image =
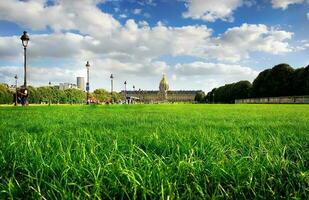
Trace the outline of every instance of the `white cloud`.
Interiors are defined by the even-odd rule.
[[[161,75],[162,73],[166,73],[169,69],[170,68],[165,62],[159,61],[144,61],[138,62],[120,61],[116,59],[108,58],[104,58],[106,59],[97,59],[93,60],[94,64],[95,67],[96,65],[96,73],[99,77],[101,75],[100,71],[112,72],[118,74],[128,74],[140,76],[140,75],[145,76]]]
[[[286,41],[292,37],[294,33],[274,29],[261,24],[257,25],[243,24],[242,26],[238,27],[231,28],[218,37],[214,39],[212,43],[208,48],[209,56],[222,60],[236,62],[244,58],[249,58],[249,52],[264,52],[272,54],[279,54],[288,52],[292,51],[289,45]]]
[[[33,63],[47,59],[68,59],[73,61],[73,66],[64,66],[63,71],[68,70],[63,76],[59,74],[57,80],[74,77],[73,71],[77,71],[84,67],[84,62],[89,59],[93,64],[93,69],[97,72],[93,75],[98,82],[102,79],[99,75],[111,73],[116,73],[120,76],[135,75],[141,77],[157,76],[166,73],[175,74],[174,78],[179,81],[197,71],[204,71],[206,75],[217,68],[223,77],[231,73],[236,80],[235,70],[244,76],[251,74],[250,70],[235,64],[231,65],[204,63],[179,64],[176,71],[166,63],[159,60],[163,56],[188,56],[227,62],[236,62],[249,57],[251,52],[265,52],[271,54],[278,54],[292,51],[287,41],[292,37],[292,33],[262,25],[244,24],[239,27],[230,28],[221,35],[214,37],[211,29],[204,25],[173,27],[160,23],[151,28],[146,21],[136,22],[130,19],[123,25],[110,15],[101,11],[96,5],[103,1],[93,0],[83,0],[79,1],[67,0],[58,0],[52,5],[47,6],[43,0],[18,1],[14,0],[2,0],[0,4],[0,19],[14,22],[28,27],[33,30],[45,30],[48,26],[54,31],[48,34],[30,34],[30,41],[28,51],[29,67],[33,69]],[[20,36],[11,36],[7,37],[0,37],[0,58],[4,60],[12,60],[22,58],[22,50]],[[35,72],[40,77],[44,77],[44,70],[38,70],[39,66]],[[56,66],[51,68],[51,72],[57,74],[60,68]],[[220,15],[225,19],[231,17],[233,9],[226,16]],[[22,13],[26,5],[27,11]],[[0,77],[1,81],[7,79]],[[206,66],[212,66],[211,70]],[[39,79],[33,76],[33,80]]]
[[[146,18],[150,18],[152,16],[148,13],[144,13],[143,16]]]
[[[5,59],[7,59],[16,58],[20,53],[21,55],[22,51],[20,37],[16,36],[8,36],[6,37],[0,37],[0,58]]]
[[[156,6],[157,4],[153,1],[155,0],[138,0],[137,3],[142,6],[147,6],[145,5],[152,6]]]
[[[18,23],[23,21],[34,29],[39,28],[44,30],[47,25],[55,29],[55,33],[47,35],[35,35],[31,36],[31,47],[29,52],[34,57],[81,57],[83,56],[94,57],[106,56],[111,54],[116,55],[120,55],[123,59],[125,54],[131,63],[133,58],[133,60],[150,60],[155,59],[163,55],[179,56],[184,55],[205,58],[213,58],[219,60],[236,62],[244,58],[248,58],[250,52],[259,51],[274,54],[282,53],[290,51],[289,46],[286,40],[291,38],[292,33],[284,31],[272,29],[264,25],[253,25],[243,24],[242,26],[229,29],[220,36],[216,38],[212,37],[212,30],[203,25],[176,27],[170,27],[160,23],[154,27],[149,27],[148,23],[142,22],[137,23],[133,20],[129,19],[124,26],[111,16],[101,11],[96,5],[103,1],[95,0],[85,0],[72,2],[67,0],[57,0],[55,4],[47,7],[42,0],[22,2],[13,0],[8,1],[4,3],[0,2],[0,19],[4,19]],[[12,50],[13,48],[6,49],[5,44],[0,49],[0,57],[12,56],[21,50]],[[59,33],[58,30],[69,30],[75,29],[84,35],[69,33]],[[6,43],[14,39],[14,44],[16,48],[18,44],[15,36],[10,39],[6,38],[2,38],[2,43],[5,39]],[[224,5],[238,4],[243,3],[237,0],[233,0]],[[29,6],[26,14],[19,14],[24,7],[22,6]],[[40,17],[36,16],[37,11],[47,12]],[[76,17],[66,19],[66,15],[71,15]],[[51,10],[55,10],[52,15],[47,14]]]
[[[284,10],[288,8],[288,6],[294,4],[302,3],[305,1],[303,0],[271,0],[271,1],[273,8],[280,8]]]
[[[187,0],[187,4],[188,10],[187,12],[183,13],[183,17],[187,18],[200,19],[207,21],[213,22],[219,19],[231,21],[233,20],[233,16],[232,15],[234,10],[242,5],[244,1],[242,0],[206,0],[208,1],[202,0]]]
[[[264,25],[253,25],[243,24],[242,26],[229,29],[224,33],[217,37],[212,37],[212,30],[204,26],[195,26],[169,27],[159,24],[152,28],[145,22],[136,23],[132,20],[128,20],[124,26],[114,33],[112,38],[108,37],[104,37],[98,38],[90,36],[83,36],[79,34],[69,33],[60,33],[37,35],[30,35],[29,54],[31,58],[45,58],[43,57],[81,59],[108,58],[117,59],[122,62],[133,62],[150,61],[165,55],[179,56],[183,55],[204,58],[206,59],[211,58],[221,61],[237,62],[245,58],[249,58],[251,52],[264,52],[272,54],[278,54],[291,51],[289,44],[285,41],[292,37],[292,33],[267,27]],[[11,57],[13,58],[23,52],[20,46],[19,36],[13,36],[11,37],[0,37],[0,57],[4,58]]]
[[[294,51],[303,51],[307,49],[309,49],[309,41],[307,40],[302,40],[297,42],[299,43],[295,46],[293,48]]]
[[[127,18],[127,15],[125,14],[120,14],[119,17],[122,18]]]
[[[27,68],[27,72],[28,84],[31,85],[42,86],[47,85],[50,80],[53,84],[57,84],[61,82],[75,82],[75,80],[74,71],[57,67],[29,67]],[[0,67],[0,80],[7,83],[14,84],[14,77],[16,74],[19,78],[18,81],[18,85],[24,84],[23,83],[23,68],[14,66],[2,66],[4,67]]]
[[[219,63],[214,63],[196,62],[192,62],[194,63],[180,64],[176,64],[175,67],[175,71],[177,74],[191,76],[197,76],[195,75],[204,76],[223,75],[236,76],[240,76],[248,78],[255,77],[258,73],[258,72],[248,67],[243,67],[239,65],[231,65]]]
[[[110,15],[102,12],[96,5],[103,1],[95,0],[83,0],[79,1],[67,0],[56,0],[54,4],[55,5],[47,6],[45,0],[31,0],[27,1],[11,0],[2,0],[0,4],[0,19],[14,22],[23,27],[27,27],[36,30],[41,30],[50,27],[57,32],[64,30],[66,31],[71,30],[77,30],[87,34],[94,35],[98,37],[106,35],[111,35],[112,32],[120,26],[120,23]]]
[[[136,15],[137,15],[141,14],[142,10],[143,9],[135,9],[131,12]]]
[[[253,81],[256,76],[257,76],[259,72],[253,69],[248,67],[244,67],[240,65],[232,65],[220,63],[195,62],[191,63],[179,64],[175,64],[175,69],[173,72],[174,76],[178,78],[176,79],[172,78],[173,82],[177,82],[177,84],[181,84],[182,81],[185,84],[181,87],[185,87],[189,83],[195,85],[200,88],[204,89],[205,91],[209,91],[215,87],[221,86],[228,83],[236,82],[242,80],[246,80]]]

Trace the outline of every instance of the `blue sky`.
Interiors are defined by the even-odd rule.
[[[22,50],[19,38],[24,30],[28,31],[31,39],[28,47],[29,67],[29,83],[36,86],[45,85],[50,81],[55,84],[62,82],[75,82],[76,76],[85,76],[85,69],[84,65],[88,59],[92,65],[91,70],[91,89],[100,88],[109,89],[109,73],[115,74],[115,86],[118,91],[124,88],[123,81],[127,81],[129,85],[146,90],[156,90],[162,74],[167,74],[171,89],[201,89],[207,92],[213,88],[228,83],[241,80],[247,80],[252,81],[260,71],[280,63],[287,63],[294,67],[301,67],[309,65],[309,0],[147,0],[83,0],[79,1],[67,0],[30,0],[26,1],[10,0],[1,0],[0,5],[0,82],[13,83],[15,73],[22,77]]]

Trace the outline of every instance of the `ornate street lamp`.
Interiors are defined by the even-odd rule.
[[[28,45],[29,40],[30,40],[29,36],[25,30],[23,33],[23,34],[20,39],[22,40],[22,44],[24,48],[24,85],[25,89],[27,86],[27,78],[26,61],[27,61],[26,58],[26,49]]]
[[[87,69],[87,81],[86,85],[87,97],[87,104],[90,104],[89,99],[89,88],[90,90],[89,83],[89,71],[90,65],[88,60],[86,64],[87,65],[85,65]]]
[[[135,92],[135,85],[133,85],[133,92]]]
[[[113,95],[112,97],[113,89],[113,83],[114,75],[112,74],[110,75],[111,83],[111,103],[113,103]]]
[[[127,87],[127,81],[124,82],[125,88],[125,104],[127,100],[127,90],[126,85]]]
[[[25,30],[23,33],[23,34],[20,39],[22,40],[22,44],[24,48],[24,86],[22,94],[22,104],[23,106],[28,105],[28,101],[27,98],[28,100],[27,83],[27,75],[26,64],[27,66],[26,60],[27,62],[26,55],[26,49],[28,45],[29,40],[30,40],[29,36]]]
[[[127,90],[126,89],[127,82],[126,81],[124,82],[125,88],[125,95]]]
[[[14,78],[15,78],[15,90],[16,88],[15,94],[16,92],[15,97],[15,104],[13,105],[17,106],[18,102],[17,101],[18,92],[17,85],[18,76],[16,74]]]
[[[49,96],[49,107],[51,104],[51,82],[49,82],[49,87],[50,91]]]

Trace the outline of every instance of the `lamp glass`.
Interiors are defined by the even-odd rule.
[[[22,40],[22,45],[25,47],[27,47],[28,43],[29,40]]]

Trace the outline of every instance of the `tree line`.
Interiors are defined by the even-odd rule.
[[[28,89],[29,97],[28,99],[30,104],[47,104],[50,102],[53,104],[81,104],[86,102],[87,93],[81,90],[72,88],[72,89],[61,90],[55,86],[50,87],[46,86],[42,87],[38,87],[28,86],[27,89]],[[93,102],[97,103],[101,103],[120,102],[122,99],[122,95],[116,92],[111,93],[104,89],[96,89],[94,92],[90,93],[89,98]],[[15,89],[11,89],[5,84],[0,84],[0,104],[11,104],[15,102],[15,97],[16,91]]]
[[[306,67],[295,69],[287,64],[279,64],[270,69],[267,69],[261,72],[255,79],[252,84],[248,81],[240,81],[236,83],[227,84],[218,88],[213,89],[205,96],[205,101],[209,103],[234,103],[236,99],[254,98],[269,97],[290,96],[305,95],[309,95],[309,65]]]

